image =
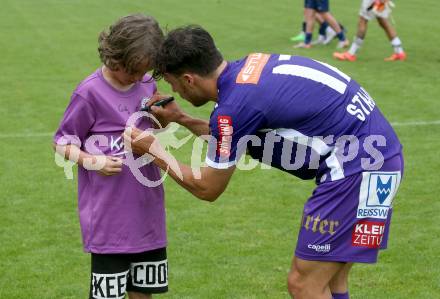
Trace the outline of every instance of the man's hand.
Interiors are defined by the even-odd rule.
[[[165,127],[171,122],[177,122],[183,116],[183,112],[176,102],[177,101],[172,101],[168,103],[164,106],[153,106],[153,104],[161,100],[169,97],[169,95],[164,95],[157,93],[152,96],[149,102],[150,110],[154,117],[156,117],[163,127]]]
[[[95,156],[92,158],[96,159],[100,159],[104,160],[104,166],[96,171],[98,172],[98,173],[104,176],[110,176],[118,174],[122,171],[122,159],[117,157],[107,156]]]

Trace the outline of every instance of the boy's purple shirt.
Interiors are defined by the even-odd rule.
[[[78,166],[78,207],[84,250],[88,252],[99,253],[136,253],[167,246],[165,218],[164,193],[162,185],[155,187],[147,187],[139,183],[128,167],[123,164],[122,173],[111,176],[102,176],[98,172],[85,170],[82,166]],[[146,75],[142,82],[136,83],[130,90],[123,92],[115,89],[105,80],[100,69],[81,82],[74,92],[60,125],[54,137],[55,143],[74,144],[80,146],[81,150],[96,154],[100,153],[110,156],[124,157],[124,151],[122,135],[129,117],[134,113],[140,110],[142,102],[151,97],[156,90],[156,83],[147,81],[151,78]],[[141,174],[153,182],[161,179],[160,170],[151,163],[140,168]],[[136,124],[138,128],[145,129],[153,126],[149,119],[144,118]],[[85,146],[87,142],[94,144]]]

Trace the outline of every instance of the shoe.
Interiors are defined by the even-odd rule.
[[[293,47],[296,48],[300,48],[309,49],[313,46],[310,44],[306,44],[303,42],[297,44]]]
[[[321,37],[317,37],[319,38],[311,42],[311,45],[323,45],[325,40],[325,38],[324,38],[320,36]]]
[[[290,42],[291,41],[293,42],[304,41],[305,37],[305,36],[304,32],[302,32],[297,35],[290,38]]]
[[[406,53],[404,52],[400,52],[402,53],[395,53],[389,57],[385,58],[384,61],[402,61],[406,60]]]
[[[348,39],[347,39],[343,41],[339,41],[337,45],[337,49],[342,49],[348,47],[349,45],[350,44]]]
[[[353,62],[357,60],[357,59],[356,55],[353,55],[348,52],[334,52],[333,55],[333,57],[341,61],[348,61]]]

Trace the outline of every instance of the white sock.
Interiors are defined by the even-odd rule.
[[[326,34],[329,35],[336,34],[336,33],[329,25],[326,29]]]
[[[363,43],[363,39],[359,38],[360,37],[355,37],[353,42],[348,52],[352,55],[355,55],[356,53],[361,47]]]
[[[391,40],[391,44],[394,49],[394,52],[398,54],[402,53],[403,51],[402,45],[400,39],[396,36],[395,38]]]

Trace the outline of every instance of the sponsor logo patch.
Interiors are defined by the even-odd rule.
[[[325,253],[330,252],[331,248],[331,244],[318,245],[312,244],[308,244],[308,248],[320,253]]]
[[[389,210],[392,206],[392,202],[400,182],[400,172],[364,172],[360,190],[359,201],[357,212],[357,218],[369,218],[386,219],[388,215]]]
[[[361,220],[354,225],[352,233],[352,246],[374,248],[379,248],[382,241],[383,236],[385,229],[385,223],[381,222],[374,222],[365,220]]]
[[[270,57],[270,54],[257,53],[253,53],[248,56],[245,64],[238,75],[236,79],[236,84],[258,84],[262,71],[264,67],[267,63]]]
[[[313,232],[314,233],[318,232],[322,235],[327,235],[325,234],[333,235],[336,233],[337,227],[338,227],[340,223],[336,220],[326,219],[321,219],[319,213],[317,216],[311,215],[304,215],[302,221],[302,226],[305,230],[309,231],[309,230]]]
[[[222,157],[229,157],[230,155],[232,139],[233,129],[232,122],[232,118],[229,116],[218,116],[217,121],[219,135],[219,139],[217,142],[217,153]]]
[[[140,108],[142,109],[146,108],[148,103],[150,100],[151,99],[147,97],[143,97],[145,98],[142,98]]]
[[[379,204],[383,204],[387,198],[388,198],[391,193],[391,189],[392,177],[390,176],[384,178],[387,180],[386,183],[382,182],[382,180],[380,176],[378,176],[377,179],[376,189],[376,193],[379,203]]]

